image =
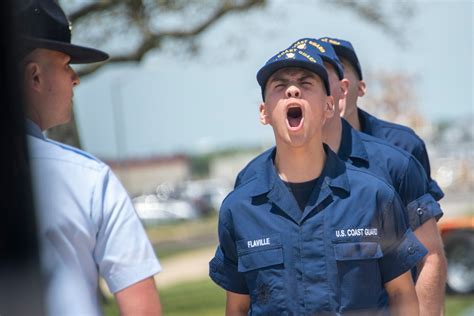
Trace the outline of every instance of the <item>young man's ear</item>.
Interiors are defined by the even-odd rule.
[[[265,104],[266,103],[262,102],[259,107],[259,111],[260,121],[263,125],[266,125],[270,123],[267,113]]]
[[[366,85],[364,81],[362,80],[360,80],[358,84],[358,97],[363,97],[365,95],[366,91]]]
[[[344,78],[341,80],[340,81],[340,86],[342,98],[344,98],[346,97],[348,92],[349,86],[350,83],[348,79]]]
[[[331,96],[327,96],[326,103],[324,109],[324,114],[325,118],[331,118],[334,114],[335,110],[334,106],[335,108],[334,98]]]

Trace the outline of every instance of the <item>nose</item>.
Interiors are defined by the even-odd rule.
[[[72,80],[73,86],[75,86],[79,85],[80,81],[80,79],[76,72],[74,71],[73,70]]]
[[[286,96],[289,98],[299,98],[301,95],[301,93],[299,89],[296,85],[291,85],[287,88],[286,92]]]

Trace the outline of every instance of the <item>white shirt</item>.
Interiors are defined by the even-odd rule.
[[[110,290],[114,293],[159,272],[161,268],[141,223],[125,190],[108,166],[90,155],[75,148],[45,138],[37,125],[27,120],[28,139],[36,209],[38,216],[42,261],[46,279],[46,307],[49,315],[100,315],[97,296],[99,273],[106,281]]]

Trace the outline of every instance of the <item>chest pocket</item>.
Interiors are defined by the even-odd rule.
[[[383,292],[383,286],[378,261],[383,255],[379,242],[346,242],[342,243],[334,243],[334,253],[337,265],[339,296],[339,312],[343,312],[358,309],[370,309],[378,307],[378,301]]]
[[[266,315],[279,314],[286,310],[284,290],[285,278],[283,247],[279,233],[250,240],[241,240],[237,241],[238,264],[238,271],[244,274],[249,291],[252,303],[252,314],[261,315]]]

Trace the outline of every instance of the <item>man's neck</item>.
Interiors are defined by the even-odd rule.
[[[26,117],[26,118],[38,126],[43,132],[45,129],[42,123],[41,117],[38,112],[33,109],[35,108],[29,107],[27,105],[25,113]]]
[[[335,153],[338,153],[341,144],[342,134],[342,122],[340,116],[335,114],[334,117],[327,121],[326,122],[323,129],[323,142],[327,144]]]
[[[350,112],[350,114],[346,117],[345,118],[352,127],[358,131],[361,131],[361,124],[359,118],[358,112],[358,108],[356,105],[354,106],[355,110]]]
[[[298,183],[309,181],[319,177],[322,171],[326,159],[326,155],[322,143],[320,142],[318,144],[297,148],[283,145],[279,146],[277,143],[277,147],[275,161],[275,165],[281,179],[287,182]]]

